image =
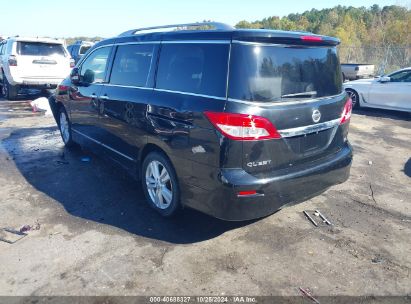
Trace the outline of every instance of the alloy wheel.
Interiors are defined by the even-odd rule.
[[[62,111],[60,114],[60,121],[59,119],[60,130],[64,143],[68,143],[70,139],[69,123],[65,113]]]
[[[352,102],[353,108],[355,107],[358,101],[357,95],[354,91],[350,90],[347,90],[347,93],[350,98],[351,98]]]
[[[152,160],[148,165],[145,173],[146,179],[147,190],[150,197],[155,206],[161,209],[165,209],[169,207],[172,202],[173,196],[173,186],[171,180],[170,175],[165,166],[160,162],[156,160]]]

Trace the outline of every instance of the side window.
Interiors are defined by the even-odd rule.
[[[146,44],[140,45],[122,45],[118,46],[112,69],[110,80],[110,84],[143,87],[147,87],[150,68],[152,64],[154,45]]]
[[[390,76],[391,82],[411,82],[411,71],[403,71],[396,73]]]
[[[106,72],[106,68],[111,49],[111,47],[104,47],[94,51],[94,52],[90,54],[82,64],[80,74],[80,81],[91,84],[92,83],[100,83],[104,81]]]
[[[229,44],[188,44],[163,44],[162,46],[157,76],[157,88],[162,89],[206,95],[221,97],[226,97],[226,84]]]

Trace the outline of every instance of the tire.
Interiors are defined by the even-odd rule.
[[[14,86],[9,83],[5,75],[3,74],[2,88],[1,90],[2,94],[6,99],[10,100],[14,100],[16,99],[18,94],[19,88],[18,86]]]
[[[351,99],[353,104],[353,108],[355,109],[359,109],[360,107],[360,100],[358,92],[352,89],[346,89],[346,91],[348,95]]]
[[[142,186],[146,199],[151,207],[154,209],[164,217],[170,217],[175,215],[180,209],[180,191],[177,177],[174,169],[171,163],[163,153],[157,152],[150,152],[145,158],[142,165]]]
[[[63,142],[64,143],[66,147],[72,147],[74,144],[72,137],[71,123],[69,119],[66,111],[64,107],[65,106],[60,106],[58,110],[58,125]]]

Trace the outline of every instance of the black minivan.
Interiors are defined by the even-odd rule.
[[[268,30],[242,30],[218,23],[199,23],[130,30],[118,36],[95,44],[72,71],[71,75],[60,84],[50,103],[64,142],[68,147],[75,142],[107,156],[122,166],[140,180],[147,200],[162,216],[171,216],[181,207],[190,207],[224,220],[246,220],[266,216],[287,205],[294,204],[315,196],[331,186],[347,180],[352,160],[352,149],[347,139],[352,103],[342,88],[342,77],[337,51],[338,39],[306,33]]]

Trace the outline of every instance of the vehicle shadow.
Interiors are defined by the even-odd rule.
[[[369,108],[359,108],[361,109],[357,109],[353,110],[354,114],[369,116],[377,118],[387,118],[399,121],[411,121],[411,113],[399,111],[381,109]]]
[[[45,90],[29,89],[21,89],[15,100],[11,101],[3,97],[0,97],[0,102],[17,102],[22,101],[33,100],[40,97],[44,97],[48,98],[52,95],[52,91]]]
[[[210,239],[220,235],[227,231],[248,225],[254,221],[236,222],[228,222],[219,220],[193,210],[185,209],[174,218],[164,219],[146,204],[140,184],[110,162],[78,147],[69,150],[63,147],[58,131],[54,126],[47,128],[29,128],[16,130],[2,141],[2,145],[9,153],[10,157],[26,180],[37,190],[45,194],[63,206],[67,212],[73,216],[122,229],[137,236],[179,244],[185,244],[198,242]],[[64,223],[71,229],[82,229],[76,223],[72,224],[68,221]],[[80,161],[85,154],[92,159],[88,162]],[[56,224],[63,219],[56,217]]]

